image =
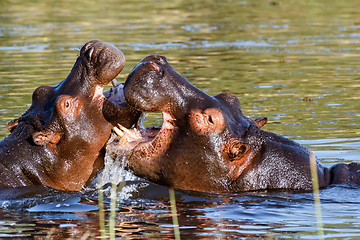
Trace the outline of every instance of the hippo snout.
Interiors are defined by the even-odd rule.
[[[91,74],[98,84],[106,85],[112,80],[121,72],[125,65],[125,56],[121,50],[110,44],[97,40],[93,40],[86,43],[82,48],[80,52],[80,57],[87,63],[89,63],[93,66],[90,70]]]

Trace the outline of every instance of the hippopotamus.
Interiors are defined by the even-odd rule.
[[[107,152],[112,158],[119,159],[124,158],[128,169],[138,176],[159,184],[178,189],[208,192],[236,192],[260,190],[312,190],[313,185],[310,169],[310,161],[312,155],[315,163],[319,187],[323,188],[331,184],[348,182],[354,184],[360,184],[360,164],[342,164],[329,169],[316,160],[313,153],[303,146],[289,139],[260,128],[268,122],[266,118],[252,120],[243,114],[238,98],[234,95],[229,93],[221,93],[215,96],[210,96],[196,87],[174,70],[163,55],[150,55],[141,60],[127,77],[124,88],[124,94],[128,104],[140,111],[157,112],[162,112],[163,122],[162,127],[140,128],[128,129],[122,126],[118,131],[120,136],[114,137],[107,147]]]
[[[95,40],[88,42],[82,47],[75,63],[67,78],[55,86],[40,86],[34,91],[30,108],[18,118],[11,121],[7,124],[10,134],[0,142],[0,189],[27,186],[48,186],[56,189],[76,191],[80,190],[103,168],[105,151],[104,146],[109,138],[114,124],[118,122],[129,127],[138,119],[139,112],[130,107],[124,100],[121,86],[111,89],[103,95],[103,87],[115,78],[121,71],[125,64],[125,57],[121,50],[110,44]]]

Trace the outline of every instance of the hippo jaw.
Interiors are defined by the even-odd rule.
[[[141,124],[137,124],[138,128],[128,129],[121,126],[114,129],[118,136],[114,141],[109,143],[107,147],[107,151],[113,154],[113,158],[120,156],[125,158],[127,163],[127,168],[131,170],[136,175],[157,183],[180,189],[201,191],[208,192],[225,192],[236,191],[235,183],[240,177],[253,164],[253,160],[260,157],[262,142],[256,141],[250,149],[250,144],[243,139],[239,141],[239,137],[224,129],[226,124],[225,119],[221,119],[222,115],[219,110],[211,108],[204,111],[192,110],[186,114],[187,116],[186,124],[167,111],[162,111],[163,123],[161,127],[142,128]],[[199,162],[194,164],[187,162],[186,157],[191,158],[199,154],[196,150],[192,151],[191,144],[197,142],[201,153],[205,155],[205,160],[199,155]],[[258,128],[264,124],[264,120],[254,122],[248,118],[249,124],[244,130],[240,130],[244,135],[252,133],[252,128]],[[180,148],[185,151],[189,151],[188,155],[180,151],[174,151],[173,146],[181,143],[181,139],[188,148]],[[173,160],[178,165],[190,165],[184,170],[180,171],[175,167],[171,170]],[[193,184],[197,182],[191,179],[195,176],[199,176],[198,178],[202,179],[203,185]],[[209,141],[218,143],[207,147],[200,147]],[[197,174],[192,172],[192,169],[199,168],[198,164],[203,169]],[[181,157],[183,154],[184,161],[176,161],[175,157]],[[204,120],[210,116],[212,123],[208,122]],[[187,137],[183,135],[189,134],[194,136]],[[202,174],[201,178],[198,174]]]
[[[199,111],[193,111],[189,113],[189,126],[192,130],[184,129],[176,124],[176,119],[170,114],[162,111],[163,123],[161,127],[139,128],[127,129],[120,126],[120,130],[115,127],[116,132],[119,137],[107,146],[107,150],[125,158],[127,162],[127,167],[139,177],[143,177],[157,183],[180,189],[201,191],[208,192],[229,192],[238,191],[237,182],[242,174],[246,173],[250,167],[254,164],[254,159],[261,158],[261,150],[263,142],[253,138],[239,140],[239,137],[229,132],[216,129],[210,129],[214,127],[197,119]],[[170,170],[173,161],[182,154],[185,161],[177,161],[178,165],[189,164],[187,170],[181,173],[184,177],[179,176],[174,179],[166,172]],[[190,153],[184,154],[179,150],[174,153],[171,148],[178,143],[180,143],[184,133],[182,131],[195,135],[183,140],[184,144],[189,146],[181,149]],[[199,168],[199,164],[204,169],[200,171],[203,176],[197,178],[202,178],[203,185],[193,184],[191,179],[199,174],[193,173],[192,169]],[[186,157],[191,158],[199,154],[198,163],[192,164],[186,161]],[[252,129],[260,127],[254,123],[245,130],[244,135],[253,133]],[[200,148],[201,155],[196,151],[191,151],[191,144],[197,142],[195,146]],[[180,171],[175,167],[171,175],[176,176]],[[207,142],[217,142],[211,146],[203,147]],[[213,122],[216,117],[213,116]]]
[[[128,160],[126,164],[137,176],[149,179],[155,182],[159,181],[160,177],[158,173],[161,168],[161,162],[159,160],[165,154],[173,139],[175,138],[176,134],[179,130],[173,123],[174,119],[170,114],[163,112],[163,123],[161,127],[156,127],[144,128],[142,125],[143,118],[139,118],[137,125],[136,123],[137,128],[128,129],[119,124],[119,128],[115,127],[114,128],[116,135],[112,138],[116,140],[110,140],[106,148],[108,153],[115,153],[114,160],[118,156],[124,157]],[[137,159],[141,159],[141,161],[137,161]]]

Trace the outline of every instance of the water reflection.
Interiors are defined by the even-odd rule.
[[[209,194],[186,191],[176,191],[176,198],[181,237],[200,239],[208,237],[273,237],[290,238],[294,237],[308,239],[310,234],[316,234],[312,193],[258,192],[239,194]],[[88,235],[93,237],[99,235],[98,210],[83,211],[85,206],[89,207],[97,205],[97,193],[92,191],[82,194],[80,198],[74,197],[74,193],[56,191],[51,194],[44,192],[13,203],[28,210],[16,210],[15,206],[7,206],[14,211],[1,210],[0,227],[1,236],[5,237],[14,233],[18,236],[46,236],[50,229],[53,237],[76,237]],[[160,238],[173,238],[173,227],[168,190],[163,187],[143,182],[126,183],[128,187],[133,184],[137,186],[128,198],[118,198],[117,213],[115,220],[115,232],[117,237],[126,237],[131,239]],[[339,236],[356,236],[360,233],[359,229],[360,225],[359,219],[355,218],[351,209],[358,209],[358,190],[341,186],[329,188],[320,192],[323,205],[323,219],[325,226],[325,232]],[[110,202],[109,195],[105,195],[106,214],[104,219],[109,219],[109,208]],[[51,198],[53,203],[62,206],[48,207],[40,202]],[[345,224],[351,224],[352,228],[347,228]],[[29,206],[29,202],[34,203],[35,207]],[[119,191],[118,196],[122,195]]]

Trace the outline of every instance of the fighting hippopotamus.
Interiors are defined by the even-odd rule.
[[[120,137],[114,137],[107,147],[108,154],[113,158],[118,159],[125,158],[127,166],[135,175],[145,178],[156,183],[179,189],[212,192],[233,192],[274,189],[301,190],[312,190],[312,179],[310,171],[310,156],[314,154],[301,145],[291,140],[273,133],[262,130],[261,127],[268,122],[266,118],[252,120],[243,114],[237,96],[227,93],[222,93],[215,96],[210,96],[197,88],[176,72],[163,56],[153,55],[144,58],[132,71],[125,82],[124,93],[128,104],[140,111],[162,112],[163,118],[163,126],[157,127],[128,130],[122,126],[119,132]],[[323,167],[320,162],[316,162],[317,173],[320,187],[322,188],[332,183],[351,182],[360,185],[360,164],[338,165],[331,169]]]
[[[39,86],[32,95],[32,105],[22,116],[9,122],[7,126],[11,133],[0,142],[0,189],[24,186],[34,186],[41,185],[63,190],[81,190],[102,167],[105,153],[104,146],[110,136],[113,125],[118,122],[129,127],[139,118],[139,112],[131,108],[122,98],[122,87],[113,88],[106,93],[106,99],[103,94],[103,87],[115,78],[123,69],[125,62],[124,54],[114,46],[97,40],[87,42],[81,49],[80,53],[68,77],[56,86]]]

